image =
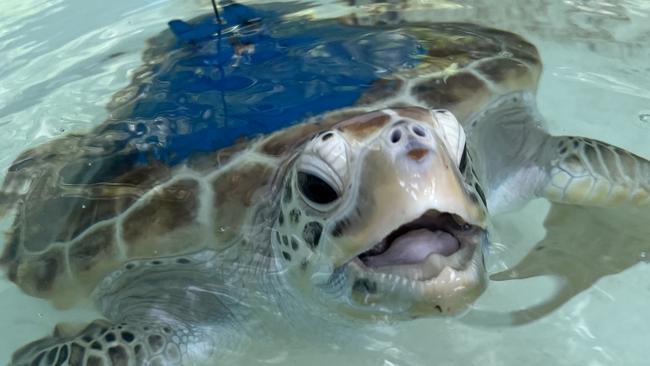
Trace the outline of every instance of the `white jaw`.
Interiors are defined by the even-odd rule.
[[[412,316],[429,313],[434,309],[441,313],[452,314],[461,311],[477,296],[484,290],[484,272],[481,246],[485,236],[485,231],[478,227],[464,223],[461,219],[451,214],[429,210],[418,219],[402,225],[376,245],[349,261],[347,265],[356,279],[353,288],[353,298],[362,305],[372,305],[389,300],[393,304],[402,303],[395,307],[407,311]]]

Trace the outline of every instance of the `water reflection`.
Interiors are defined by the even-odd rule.
[[[541,276],[552,276],[559,281],[560,287],[551,297],[541,302],[510,313],[490,312],[478,312],[472,316],[476,321],[491,325],[525,324],[541,319],[557,309],[583,291],[592,287],[602,277],[619,273],[639,263],[648,263],[650,250],[650,209],[637,207],[595,208],[553,204],[544,224],[547,234],[521,261],[511,268],[491,276],[492,281],[516,281]]]

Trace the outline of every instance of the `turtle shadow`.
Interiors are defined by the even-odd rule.
[[[600,208],[553,204],[544,222],[546,235],[523,259],[507,270],[494,274],[490,278],[494,281],[504,281],[521,280],[542,276],[551,276],[560,280],[560,287],[552,296],[544,301],[510,312],[495,312],[478,310],[469,314],[464,322],[485,326],[524,325],[541,319],[559,308],[577,295],[591,287],[601,278],[619,273],[639,263],[648,263],[650,259],[650,208],[624,206],[613,208]]]

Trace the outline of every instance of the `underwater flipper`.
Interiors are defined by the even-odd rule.
[[[519,280],[543,276],[552,278],[558,281],[559,287],[540,302],[536,302],[510,312],[477,310],[469,314],[463,321],[484,326],[498,326],[526,324],[540,319],[563,306],[574,297],[591,288],[604,277],[620,273],[640,263],[648,263],[650,259],[647,254],[650,250],[650,206],[590,207],[571,205],[553,204],[544,222],[546,236],[532,248],[524,258],[507,270],[491,275],[490,279],[497,282]],[[515,294],[518,298],[526,294]]]

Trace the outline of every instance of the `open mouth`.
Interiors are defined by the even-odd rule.
[[[382,240],[357,256],[351,261],[363,270],[378,273],[392,275],[416,281],[424,281],[434,279],[447,267],[457,271],[464,271],[471,261],[477,246],[477,238],[483,230],[479,227],[468,224],[460,217],[454,214],[429,210],[417,219],[402,225],[393,231]]]

